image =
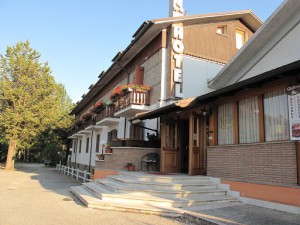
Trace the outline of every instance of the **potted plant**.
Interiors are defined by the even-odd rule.
[[[105,153],[112,153],[111,145],[108,143],[104,144],[103,143],[102,147]]]
[[[104,154],[99,154],[95,155],[97,156],[99,160],[104,160],[105,157]]]
[[[128,162],[125,166],[124,168],[125,168],[129,171],[135,171],[135,166],[132,162]]]

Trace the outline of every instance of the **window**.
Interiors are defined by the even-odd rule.
[[[224,35],[228,34],[227,33],[227,27],[225,26],[218,26],[216,32],[216,33]]]
[[[176,124],[173,122],[169,122],[166,127],[166,146],[169,148],[175,148],[176,146],[177,132],[176,128]]]
[[[288,106],[288,102],[287,95],[284,88],[281,90],[276,90],[265,94],[263,100],[264,104],[265,138],[266,142],[267,141],[289,140],[289,127]]]
[[[244,31],[236,30],[236,48],[239,49],[245,44],[245,33]]]
[[[234,134],[234,104],[232,103],[228,103],[230,104],[225,104],[218,107],[218,144],[221,145],[229,144],[233,144],[235,143]]]
[[[236,95],[240,100],[224,104],[220,100],[220,104],[217,109],[217,125],[218,135],[217,137],[219,145],[246,143],[251,143],[290,140],[288,101],[286,89],[281,83],[287,83],[287,80],[277,82],[273,84],[282,86],[276,89],[275,89],[270,85],[266,86],[266,91],[262,89],[254,91],[258,94],[256,96],[244,98]],[[231,95],[228,99],[232,98]],[[248,93],[243,93],[247,95]]]
[[[87,138],[86,145],[86,153],[90,152],[89,151],[89,138]]]
[[[96,137],[96,153],[100,152],[99,151],[100,145],[100,135],[99,133]]]
[[[239,101],[238,111],[239,115],[239,142],[242,143],[248,143],[259,142],[260,133],[259,132],[259,111],[258,96],[257,96],[245,99]]]
[[[74,141],[74,147],[73,152],[75,153],[77,149],[77,141]]]
[[[81,153],[82,140],[80,140],[79,143],[79,153]]]
[[[112,130],[109,132],[108,133],[107,143],[110,143],[117,138],[117,130],[115,129],[113,130]]]
[[[130,138],[134,138],[138,140],[142,140],[144,139],[143,134],[143,128],[139,126],[141,126],[143,126],[143,122],[140,122],[135,124],[138,125],[138,126],[132,125],[130,127],[130,131],[129,136]]]

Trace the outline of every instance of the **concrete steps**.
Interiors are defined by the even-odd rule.
[[[226,195],[226,191],[220,190],[215,185],[210,182],[208,177],[200,176],[193,177],[180,175],[173,175],[165,176],[151,175],[138,172],[134,173],[128,173],[124,172],[119,175],[114,175],[104,179],[99,179],[94,182],[85,183],[81,186],[71,188],[71,191],[88,207],[106,209],[112,209],[151,213],[169,215],[177,215],[182,213],[184,209],[197,209],[197,207],[207,207],[211,206],[233,204],[238,202],[235,198]]]

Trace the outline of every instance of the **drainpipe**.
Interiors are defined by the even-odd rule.
[[[75,161],[74,170],[76,168],[76,164],[77,154],[77,149],[79,142],[79,138],[77,138],[77,140],[75,152]]]
[[[93,139],[93,135],[94,131],[92,128],[91,142],[90,151],[89,166],[88,171],[91,172],[90,170],[91,168],[91,163],[92,153]]]
[[[166,93],[166,88],[167,78],[166,74],[167,64],[167,31],[168,30],[164,29],[162,31],[162,58],[161,75],[161,90],[160,103],[160,107],[164,106],[165,105]]]
[[[116,64],[127,74],[127,86],[129,84],[130,74],[122,65],[120,65],[118,60],[116,60]],[[124,138],[126,138],[126,134],[127,122],[125,117],[124,132]]]

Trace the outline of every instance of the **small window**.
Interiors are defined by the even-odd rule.
[[[82,140],[80,140],[79,143],[79,153],[81,153]]]
[[[76,153],[77,147],[77,141],[74,141],[74,147],[73,152]]]
[[[236,30],[236,48],[239,49],[245,44],[245,32],[240,30]]]
[[[90,152],[89,151],[89,140],[91,139],[87,138],[86,147],[86,153]]]
[[[216,33],[224,35],[228,34],[227,33],[227,27],[225,26],[218,26],[216,32]]]
[[[98,134],[96,138],[96,153],[100,152],[99,151],[100,145],[100,134]]]

